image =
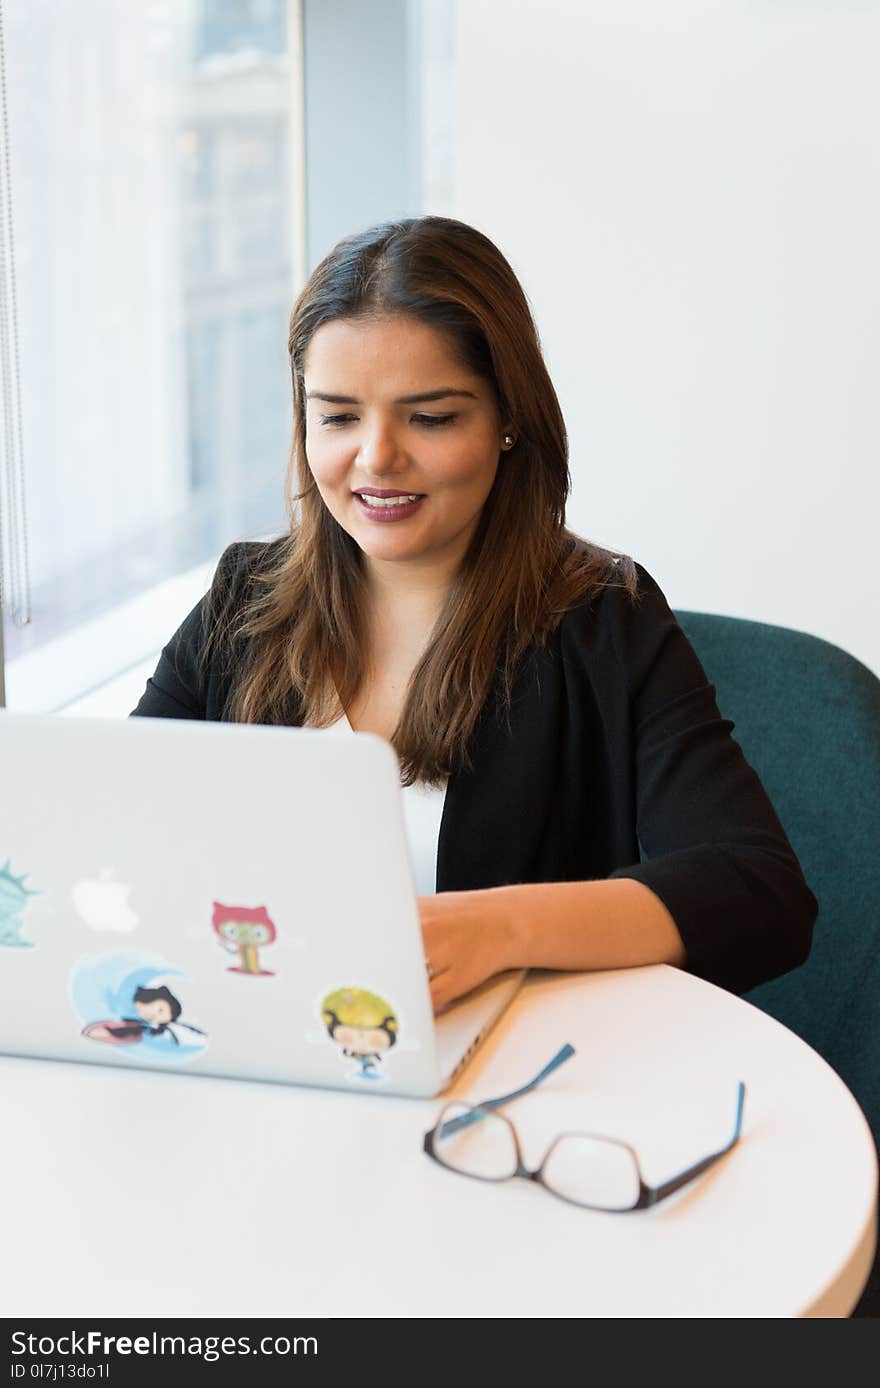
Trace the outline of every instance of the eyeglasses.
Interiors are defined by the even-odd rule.
[[[481,1181],[496,1182],[519,1177],[541,1184],[555,1196],[577,1206],[610,1212],[621,1212],[649,1208],[694,1180],[733,1148],[740,1138],[746,1085],[738,1084],[734,1133],[728,1143],[655,1188],[645,1183],[635,1150],[626,1142],[596,1134],[575,1132],[561,1134],[551,1144],[538,1168],[531,1170],[524,1165],[519,1139],[511,1121],[495,1110],[532,1090],[576,1052],[567,1043],[533,1080],[510,1093],[474,1106],[455,1101],[444,1106],[434,1127],[424,1135],[424,1151],[444,1168]]]

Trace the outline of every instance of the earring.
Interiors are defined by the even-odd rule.
[[[504,447],[508,449],[512,447],[515,441],[512,435],[506,434],[503,438],[503,443]]]

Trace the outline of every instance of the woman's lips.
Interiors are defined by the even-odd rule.
[[[404,520],[413,515],[427,498],[423,495],[413,502],[374,506],[364,501],[360,495],[355,493],[355,499],[362,513],[370,519],[382,523],[386,523]]]

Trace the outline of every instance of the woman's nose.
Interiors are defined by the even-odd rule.
[[[396,468],[400,458],[400,446],[393,424],[379,421],[370,425],[362,439],[359,454],[359,458],[365,469],[374,474]]]

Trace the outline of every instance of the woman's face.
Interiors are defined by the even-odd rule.
[[[306,448],[309,465],[325,505],[369,559],[378,564],[390,562],[442,567],[451,573],[465,553],[496,475],[504,432],[492,387],[457,362],[445,335],[409,317],[393,316],[376,319],[342,319],[326,324],[315,333],[305,356]],[[387,498],[402,495],[419,499],[402,505]],[[374,493],[373,504],[363,498],[364,490]]]

